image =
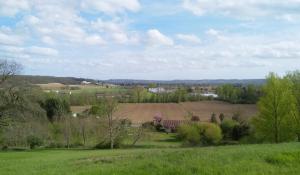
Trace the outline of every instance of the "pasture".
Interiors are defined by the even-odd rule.
[[[189,112],[194,115],[199,116],[201,121],[208,121],[214,112],[217,116],[222,113],[227,117],[231,117],[235,113],[239,113],[243,117],[247,118],[256,115],[257,111],[256,105],[240,104],[231,104],[226,102],[216,101],[201,101],[199,102],[194,102],[172,103],[130,103],[120,104],[118,114],[121,117],[130,119],[134,123],[139,123],[148,121],[152,121],[155,115],[160,114],[165,119],[179,120],[183,120],[187,118]],[[72,106],[71,110],[76,113],[81,112],[89,108],[91,106]]]
[[[122,175],[126,174],[135,175],[194,175],[198,174],[213,175],[233,175],[237,174],[244,175],[270,174],[275,175],[280,175],[284,174],[295,175],[300,174],[300,158],[299,143],[283,143],[281,144],[241,145],[237,146],[226,146],[195,148],[170,148],[134,149],[104,150],[41,150],[17,152],[17,151],[0,152],[0,174],[3,175],[65,175],[98,175],[102,174],[109,175]]]
[[[59,83],[49,83],[47,84],[35,84],[38,86],[43,90],[46,91],[57,91],[61,92],[84,93],[105,93],[118,94],[127,92],[127,89],[116,86],[110,86],[92,85],[66,85]]]

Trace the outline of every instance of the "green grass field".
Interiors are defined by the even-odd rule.
[[[124,88],[120,87],[104,88],[106,87],[98,86],[78,86],[81,88],[77,90],[71,90],[72,94],[73,93],[102,93],[115,94],[126,93],[128,90]],[[63,90],[63,91],[67,92],[71,91],[69,90]]]
[[[113,87],[109,87],[97,85],[71,85],[69,86],[58,83],[50,83],[48,84],[38,84],[38,86],[42,88],[45,91],[56,91],[68,93],[70,92],[75,93],[99,93],[116,94],[124,93],[128,92],[128,89],[119,86]],[[71,89],[74,88],[76,89]]]
[[[70,175],[80,175],[84,174],[93,175],[148,175],[190,175],[194,174],[217,175],[241,174],[254,175],[268,174],[272,175],[293,174],[300,174],[300,143],[286,143],[282,144],[247,145],[235,146],[227,146],[196,148],[163,148],[141,149],[98,150],[42,150],[19,152],[0,152],[0,174],[7,175]]]

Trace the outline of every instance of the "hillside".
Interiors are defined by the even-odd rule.
[[[42,84],[55,83],[59,83],[67,85],[74,85],[79,84],[83,81],[95,82],[95,80],[91,79],[80,78],[70,77],[62,77],[46,76],[42,76],[24,75],[17,75],[19,76],[15,76],[14,79],[16,81],[24,81],[28,82],[32,84]]]
[[[113,84],[128,85],[134,84],[145,85],[152,84],[171,85],[213,85],[232,84],[237,84],[244,85],[251,84],[260,85],[265,83],[265,79],[214,79],[194,80],[143,80],[125,79],[112,79],[103,81],[104,82]]]
[[[101,174],[110,175],[139,175],[143,174],[152,175],[194,175],[198,174],[213,175],[256,175],[260,174],[275,175],[280,175],[284,174],[295,175],[300,174],[300,156],[299,143],[286,143],[274,145],[269,144],[253,145],[226,146],[199,148],[149,149],[131,149],[109,150],[49,150],[37,151],[15,152],[0,152],[0,174],[11,175],[41,175],[55,175],[59,174],[70,175],[80,175],[84,174],[95,175]]]
[[[259,85],[264,84],[265,80],[263,79],[223,79],[209,80],[211,79],[203,80],[146,80],[124,79],[119,79],[101,80],[89,79],[85,78],[67,77],[44,76],[32,75],[19,75],[14,77],[17,80],[26,81],[33,84],[59,83],[69,85],[73,84],[74,85],[79,84],[83,81],[96,82],[100,81],[99,82],[112,84],[123,85],[146,85],[154,83],[154,84],[167,85],[213,85],[232,84],[236,84],[243,85],[252,84]]]

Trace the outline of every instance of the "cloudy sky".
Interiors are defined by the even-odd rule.
[[[118,78],[147,79],[178,79],[263,78],[268,72],[273,71],[282,74],[290,70],[300,69],[300,0],[142,0],[0,0],[0,58],[14,60],[24,65],[24,74],[43,75],[70,76],[103,79]]]

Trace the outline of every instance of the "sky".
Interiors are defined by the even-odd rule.
[[[289,71],[300,69],[300,0],[0,0],[0,58],[15,61],[23,65],[23,74],[38,75],[67,76],[100,79],[150,79],[155,80],[190,79],[240,79],[263,78],[270,72],[275,72],[282,75]]]

